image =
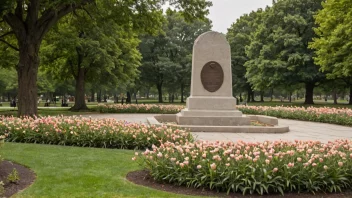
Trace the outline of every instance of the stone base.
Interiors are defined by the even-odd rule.
[[[214,126],[237,126],[250,125],[250,118],[243,116],[233,117],[235,116],[185,116],[181,114],[183,113],[179,113],[177,114],[176,115],[176,121],[178,125],[193,125]]]
[[[176,122],[180,125],[193,125],[216,126],[235,126],[250,125],[250,119],[246,117],[242,116],[242,112],[236,110],[236,99],[233,97],[216,97],[196,96],[192,96],[187,99],[187,108],[182,110],[179,114],[176,115]]]
[[[225,116],[238,117],[242,117],[242,112],[237,110],[210,110],[190,110],[186,108],[186,109],[181,110],[181,115],[187,117],[221,117]]]
[[[205,110],[212,111],[210,110],[220,111],[224,110],[227,111],[231,110],[235,110],[236,103],[236,99],[233,97],[204,97],[198,96],[196,97],[192,96],[188,98],[187,99],[187,109],[191,111],[196,110]]]
[[[192,132],[210,132],[233,133],[285,133],[289,132],[289,126],[271,126],[273,127],[268,126],[264,127],[265,126],[212,126],[190,125],[180,125],[168,124],[165,126],[175,127],[179,127],[188,130]],[[177,117],[178,116],[174,114],[170,115],[162,114],[164,115],[158,115],[154,117],[148,117],[147,120],[150,125],[163,126],[163,124],[159,122],[176,122]],[[253,120],[260,120],[267,124],[272,124],[277,123],[277,118],[258,115],[254,116],[249,116],[247,117]]]

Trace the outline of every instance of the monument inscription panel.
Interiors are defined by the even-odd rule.
[[[224,73],[222,68],[220,64],[214,61],[210,61],[204,65],[202,70],[201,73],[201,81],[203,86],[207,91],[211,92],[215,92],[220,89],[223,83],[224,79]]]

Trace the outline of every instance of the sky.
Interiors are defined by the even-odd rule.
[[[272,6],[272,0],[210,0],[213,2],[213,6],[210,9],[210,13],[208,16],[212,21],[213,27],[213,31],[222,32],[222,33],[226,33],[228,28],[242,15],[247,13],[247,14],[254,10],[256,10],[259,8],[264,8],[268,5]]]

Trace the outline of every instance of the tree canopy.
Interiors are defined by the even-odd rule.
[[[192,59],[191,57],[194,40],[201,34],[211,29],[211,22],[208,20],[195,20],[192,22],[187,22],[180,12],[170,10],[168,9],[165,16],[166,22],[163,28],[163,32],[156,36],[148,35],[143,36],[140,46],[140,50],[143,56],[142,65],[140,68],[141,74],[141,81],[157,86],[159,97],[159,102],[163,102],[162,93],[162,89],[163,85],[169,86],[169,90],[177,90],[179,84],[181,91],[181,99],[183,102],[183,93],[185,85],[190,83],[191,67]]]
[[[137,31],[157,32],[161,25],[162,9],[162,5],[167,2],[180,9],[181,13],[188,19],[203,18],[208,12],[208,7],[211,6],[211,2],[206,0],[155,0],[151,1],[147,0],[125,0],[123,1],[109,0],[100,1],[94,0],[19,0],[13,1],[9,0],[1,1],[0,8],[0,18],[2,18],[0,25],[1,29],[0,42],[5,45],[19,52],[17,68],[19,92],[18,99],[19,99],[18,112],[18,116],[30,115],[32,116],[37,114],[37,82],[38,68],[40,63],[39,52],[42,42],[45,36],[52,27],[56,25],[58,21],[68,14],[80,10],[89,13],[89,7],[95,8],[98,13],[103,13],[115,21],[121,28]],[[9,42],[12,38],[15,42]],[[98,10],[103,6],[105,9]]]
[[[321,68],[322,72],[327,72],[328,77],[351,77],[352,75],[352,26],[352,1],[346,0],[331,0],[323,2],[323,9],[319,11],[315,17],[316,23],[318,27],[314,29],[317,36],[310,45],[312,49],[315,49],[316,56],[315,61]]]
[[[239,84],[246,80],[256,90],[260,91],[277,86],[284,86],[289,87],[301,83],[306,84],[306,96],[305,103],[309,104],[313,104],[313,90],[317,82],[319,82],[324,79],[324,75],[319,71],[319,67],[314,63],[313,59],[314,51],[308,48],[308,45],[312,40],[315,35],[313,28],[315,27],[313,15],[322,8],[321,4],[322,0],[297,0],[295,1],[287,0],[274,1],[272,7],[268,7],[264,10],[260,9],[256,12],[244,16],[237,21],[229,30],[228,37],[232,46],[234,72],[242,73],[246,73],[245,78],[237,77]],[[245,54],[243,49],[245,45]],[[244,65],[245,69],[241,66]]]

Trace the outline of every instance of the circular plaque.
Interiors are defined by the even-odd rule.
[[[202,70],[201,73],[201,81],[205,89],[210,92],[216,92],[222,86],[224,78],[224,73],[222,68],[220,64],[214,61],[210,61],[204,65]]]

